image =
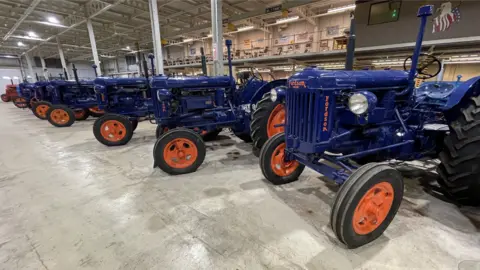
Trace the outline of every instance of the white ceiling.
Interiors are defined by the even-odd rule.
[[[98,50],[100,55],[122,55],[128,52],[120,49],[127,47],[135,48],[135,43],[139,42],[141,49],[148,49],[152,48],[151,27],[147,0],[0,0],[0,54],[7,55],[20,55],[28,51],[32,56],[38,56],[46,58],[58,57],[57,37],[62,45],[67,59],[88,59],[92,57],[86,22],[87,17],[92,20]],[[281,12],[276,12],[265,14],[265,8],[281,4],[291,7],[288,12],[301,16],[313,16],[324,12],[329,8],[353,3],[353,0],[283,0],[222,0],[223,18],[228,18],[234,25],[253,25],[259,27],[272,22],[281,17]],[[206,36],[210,30],[210,0],[160,0],[158,4],[162,38],[170,40],[180,39],[184,37],[197,37]],[[47,22],[50,17],[57,19],[61,27]],[[37,37],[29,37],[30,32],[34,33]],[[19,46],[20,41],[25,46]]]

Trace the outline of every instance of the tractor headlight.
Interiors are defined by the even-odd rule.
[[[350,96],[348,103],[349,108],[354,114],[359,115],[366,113],[369,107],[369,103],[367,98],[364,94],[357,93]]]
[[[270,97],[272,102],[276,102],[277,98],[278,98],[277,91],[274,89],[273,88],[270,92]]]

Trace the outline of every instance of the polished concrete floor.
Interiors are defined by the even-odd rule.
[[[405,198],[398,214],[384,235],[369,245],[353,250],[345,249],[335,238],[328,224],[330,207],[337,187],[313,172],[306,170],[299,181],[285,186],[273,187],[265,182],[258,167],[258,160],[251,154],[250,145],[241,142],[227,132],[222,133],[220,140],[209,143],[206,161],[197,173],[174,177],[152,168],[152,150],[154,142],[154,126],[142,121],[128,146],[108,148],[97,142],[92,133],[92,119],[75,123],[71,128],[57,128],[35,118],[30,111],[14,108],[12,104],[1,103],[0,109],[0,269],[267,269],[479,269],[480,263],[480,210],[469,208],[460,208],[424,193],[417,180],[429,177],[422,174],[407,182]]]

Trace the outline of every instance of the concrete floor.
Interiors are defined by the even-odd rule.
[[[0,109],[0,269],[250,269],[479,269],[480,265],[480,215],[477,209],[459,208],[435,198],[422,191],[416,180],[407,181],[406,194],[401,209],[384,235],[369,245],[353,250],[347,250],[336,240],[328,224],[330,208],[337,187],[307,169],[299,181],[282,187],[273,187],[265,182],[258,167],[258,160],[251,154],[250,145],[241,142],[227,132],[217,141],[209,144],[205,163],[195,174],[171,177],[152,167],[152,152],[155,126],[142,121],[128,146],[108,148],[97,142],[92,133],[92,119],[75,123],[71,128],[57,128],[35,118],[30,111],[14,108],[12,104],[2,103]]]

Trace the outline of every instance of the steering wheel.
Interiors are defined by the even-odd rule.
[[[416,68],[416,72],[417,72],[416,78],[421,79],[428,79],[436,76],[440,73],[441,69],[441,63],[439,59],[432,55],[426,54],[420,54],[419,56],[418,63]],[[410,56],[405,59],[404,64],[404,70],[409,73],[410,68],[407,68],[407,62],[412,60],[412,56]],[[432,70],[432,72],[427,72],[428,69]]]
[[[263,77],[257,69],[251,68],[252,73],[252,77],[257,79],[263,81]]]

